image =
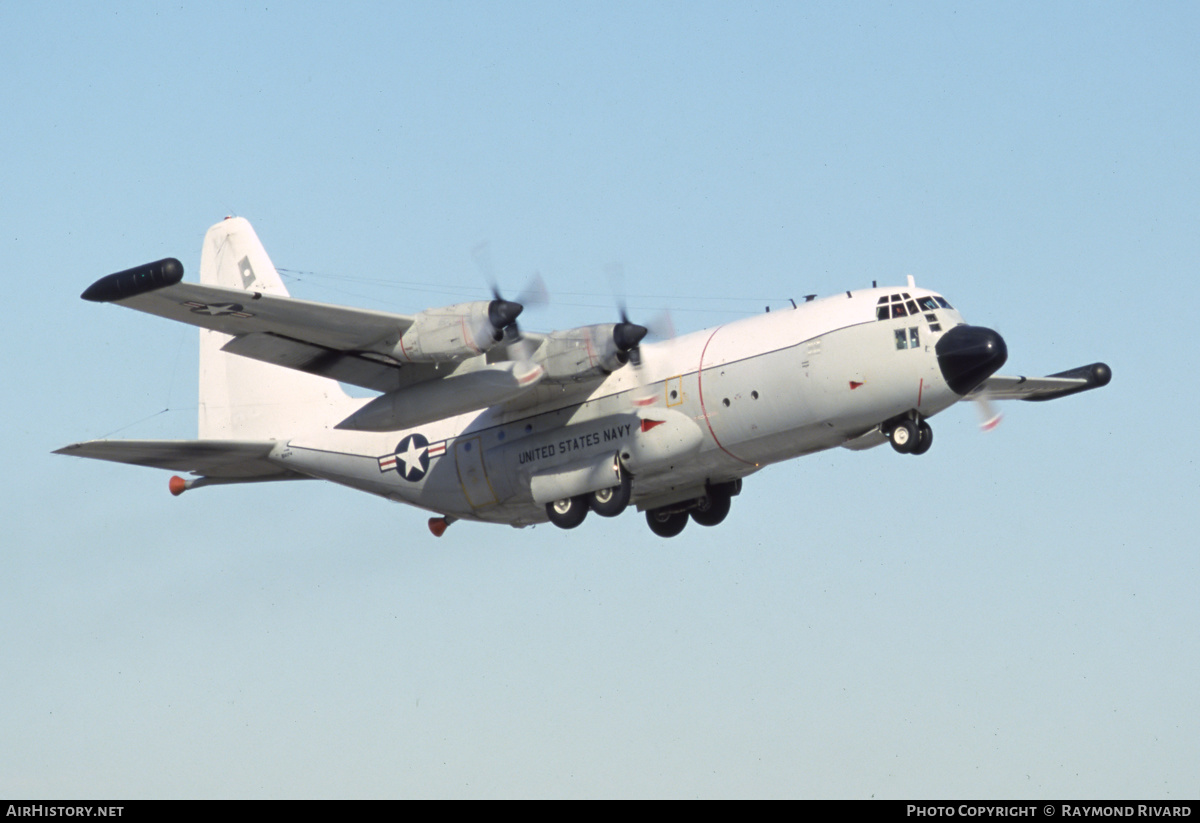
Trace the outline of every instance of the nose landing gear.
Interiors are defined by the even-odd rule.
[[[911,454],[920,455],[928,451],[932,444],[933,438],[932,430],[926,421],[909,418],[903,418],[893,422],[890,427],[885,429],[888,439],[895,451],[902,454]]]

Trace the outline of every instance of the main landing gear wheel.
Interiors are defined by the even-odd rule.
[[[622,468],[620,472],[620,483],[616,486],[599,490],[591,493],[588,497],[591,509],[598,515],[604,517],[614,517],[622,513],[629,504],[631,497],[631,476]]]
[[[572,529],[581,524],[585,518],[589,509],[589,495],[581,495],[574,497],[561,499],[547,504],[546,509],[550,522],[562,529]]]
[[[647,522],[652,532],[658,536],[666,538],[678,535],[687,524],[689,517],[687,511],[671,511],[663,509],[651,509],[646,512]]]
[[[702,526],[715,526],[721,523],[729,513],[731,506],[731,491],[725,486],[713,486],[708,489],[706,494],[696,506],[690,510],[690,518]]]
[[[913,420],[905,419],[896,423],[889,433],[889,439],[893,448],[899,453],[906,454],[914,453],[919,441],[919,433],[917,424]]]

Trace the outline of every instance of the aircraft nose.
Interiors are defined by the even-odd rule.
[[[1003,366],[1007,358],[1007,347],[1002,337],[995,331],[984,327],[959,325],[946,332],[937,343],[935,349],[940,369],[948,385],[959,395],[966,395]]]

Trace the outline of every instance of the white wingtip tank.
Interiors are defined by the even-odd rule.
[[[199,432],[200,439],[286,439],[304,431],[327,427],[344,417],[352,402],[336,381],[224,352],[221,348],[232,339],[229,335],[201,328],[200,335]],[[208,229],[203,244],[200,269],[200,283],[247,291],[247,311],[256,293],[288,297],[288,291],[248,220],[231,216]]]

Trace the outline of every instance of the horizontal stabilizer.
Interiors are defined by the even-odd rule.
[[[279,445],[277,441],[193,440],[96,440],[69,445],[53,453],[191,473],[212,478],[247,480],[271,480],[300,479],[306,476],[279,466],[268,459],[272,449]]]

